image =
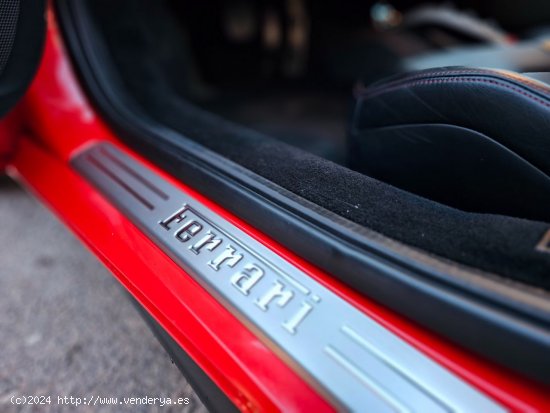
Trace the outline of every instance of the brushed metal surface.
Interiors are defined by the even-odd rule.
[[[503,407],[424,355],[241,230],[108,143],[99,143],[74,157],[72,165],[105,196],[119,208],[189,274],[223,302],[225,306],[257,333],[275,351],[292,361],[292,366],[306,379],[326,395],[338,408],[353,411],[394,412],[503,412]]]

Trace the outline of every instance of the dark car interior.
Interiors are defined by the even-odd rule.
[[[109,4],[99,1],[91,4],[109,41],[107,46],[117,50],[113,57],[120,68],[127,67],[126,81],[146,87],[157,88],[144,71],[162,70],[164,81],[181,97],[221,116],[338,163],[346,165],[348,152],[346,135],[353,106],[352,89],[396,74],[433,67],[458,66],[496,67],[519,72],[541,72],[550,66],[550,46],[544,42],[545,27],[537,21],[526,21],[524,27],[513,26],[514,34],[500,27],[491,14],[491,19],[481,17],[484,10],[495,11],[484,2],[480,10],[463,3],[464,10],[443,5],[413,6],[416,2],[403,2],[403,13],[384,3],[349,1],[344,8],[336,1],[311,2],[298,1],[212,1],[198,2],[184,1],[160,2],[153,6],[146,2]],[[550,14],[541,0],[537,7]],[[144,51],[147,56],[147,67],[143,67]],[[541,13],[532,13],[541,21]]]
[[[342,8],[340,2],[172,1],[153,2],[143,0],[130,2],[89,1],[89,8],[118,78],[147,115],[298,195],[380,233],[435,254],[545,288],[549,287],[547,273],[549,257],[532,248],[550,221],[550,143],[545,132],[549,123],[550,89],[545,83],[518,73],[539,73],[550,69],[550,24],[550,7],[544,2],[531,1],[531,12],[518,19],[524,8],[513,2],[468,2],[419,4],[415,2],[349,2]],[[475,61],[476,68],[432,69],[412,75],[416,82],[407,82],[407,74],[436,62],[450,67]]]
[[[539,378],[545,375],[534,354],[543,355],[549,344],[527,327],[532,322],[548,325],[550,278],[550,142],[547,131],[550,127],[550,4],[545,0],[503,1],[407,2],[272,0],[204,1],[98,0],[56,3],[76,67],[96,107],[125,143],[176,177],[358,291],[418,321],[464,345]],[[382,254],[382,262],[402,265],[409,277],[386,273],[381,277],[371,266],[371,254]],[[458,321],[465,327],[459,332],[450,320]]]

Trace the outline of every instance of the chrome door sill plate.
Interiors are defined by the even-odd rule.
[[[462,380],[418,351],[388,330],[270,250],[265,246],[179,189],[110,144],[100,142],[77,155],[72,162],[73,166],[189,274],[220,300],[234,314],[261,337],[275,352],[293,360],[292,366],[340,409],[355,411],[390,412],[503,412],[502,407]]]

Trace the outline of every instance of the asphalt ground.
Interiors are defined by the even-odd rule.
[[[53,215],[12,181],[6,178],[0,178],[0,412],[207,412],[199,399],[144,322],[116,280]],[[189,398],[189,404],[181,406],[139,405],[116,405],[90,406],[58,405],[58,396],[107,398],[117,397],[120,402],[123,397],[152,397]],[[45,396],[51,396],[51,405],[15,405],[11,403],[12,396]]]

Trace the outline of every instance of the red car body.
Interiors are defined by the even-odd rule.
[[[104,141],[111,143],[141,164],[157,173],[201,204],[233,224],[348,302],[388,330],[510,411],[523,412],[550,412],[548,389],[466,351],[362,296],[287,250],[257,230],[167,174],[128,148],[104,122],[89,101],[74,70],[57,23],[54,11],[50,8],[47,15],[48,24],[46,44],[40,67],[34,81],[21,102],[1,123],[0,158],[8,173],[28,188],[63,221],[112,272],[119,281],[204,371],[241,411],[334,411],[337,407],[304,379],[291,363],[275,351],[172,260],[120,211],[70,166],[70,159],[93,143]]]

